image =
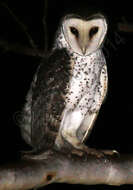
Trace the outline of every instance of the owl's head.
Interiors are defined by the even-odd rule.
[[[97,14],[91,16],[86,19],[79,17],[81,16],[69,15],[65,16],[63,20],[62,21],[62,29],[64,37],[69,46],[73,51],[74,52],[81,55],[88,55],[97,50],[102,44],[104,40],[105,36],[107,32],[107,23],[105,17],[101,14]]]

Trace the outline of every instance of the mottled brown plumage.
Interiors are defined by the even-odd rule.
[[[31,85],[31,88],[27,96],[28,100],[23,110],[23,119],[21,125],[22,134],[27,142],[29,144],[35,149],[39,150],[43,149],[47,149],[52,146],[54,142],[58,132],[61,120],[61,116],[64,108],[65,108],[65,101],[63,96],[66,94],[66,88],[67,84],[70,79],[71,75],[71,70],[70,59],[65,48],[61,50],[56,50],[50,55],[44,59],[37,70],[36,75],[35,73],[34,79]],[[32,130],[28,132],[29,127]],[[30,116],[32,120],[29,121]],[[28,113],[30,114],[28,118]],[[25,127],[25,131],[23,130]]]

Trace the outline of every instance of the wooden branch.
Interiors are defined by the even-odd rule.
[[[29,33],[26,26],[22,23],[19,19],[8,6],[6,3],[2,2],[1,4],[8,12],[16,22],[22,30],[25,35],[27,38],[29,43],[34,50],[38,49],[37,48],[37,46]]]
[[[47,13],[48,5],[48,1],[46,0],[44,0],[44,9],[43,22],[44,36],[44,49],[45,55],[48,51],[48,37],[47,24],[46,20],[47,18]]]
[[[2,40],[0,40],[0,48],[2,48],[4,53],[7,52],[12,52],[24,55],[32,56],[37,57],[43,58],[45,55],[44,56],[44,51],[42,50],[30,48],[16,43],[17,44],[11,44],[6,41]]]
[[[0,190],[21,190],[34,188],[44,186],[54,182],[58,183],[81,184],[88,185],[101,184],[114,185],[133,184],[133,155],[112,156],[97,158],[93,156],[89,156],[85,155],[82,157],[74,155],[62,154],[64,153],[51,152],[51,154],[44,155],[44,159],[40,159],[40,157],[36,158],[36,160],[23,160],[15,165],[8,165],[0,167]]]
[[[133,32],[133,24],[122,23],[118,23],[118,30],[124,32],[130,32],[128,33]]]

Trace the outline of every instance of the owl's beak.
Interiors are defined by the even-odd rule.
[[[79,40],[79,44],[82,54],[85,55],[88,47],[88,42],[89,44],[88,39],[86,36],[88,35],[82,34],[80,39]]]
[[[81,50],[84,56],[86,53],[86,47],[82,47]]]

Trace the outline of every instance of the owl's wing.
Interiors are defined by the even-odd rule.
[[[84,121],[82,125],[82,134],[80,134],[82,140],[81,140],[82,142],[86,140],[92,129],[94,125],[94,121],[95,122],[99,112],[101,106],[105,98],[107,93],[108,81],[107,68],[106,64],[104,64],[101,71],[100,78],[100,95],[98,92],[95,97],[95,102],[97,102],[96,107],[93,109],[96,110],[87,114]]]
[[[104,64],[103,69],[102,67],[100,78],[101,92],[100,104],[101,106],[107,94],[108,88],[108,79],[107,66],[108,65]]]
[[[43,145],[46,149],[48,146],[52,146],[52,144],[55,139],[55,132],[58,132],[61,116],[65,106],[64,102],[64,98],[63,96],[65,93],[67,82],[69,81],[70,73],[70,64],[69,57],[65,49],[61,50],[56,50],[47,58],[45,58],[37,70],[33,81],[31,87],[30,94],[30,98],[27,103],[26,105],[28,105],[29,109],[29,113],[27,114],[28,109],[26,110],[25,108],[25,115],[27,115],[26,119],[28,124],[27,127],[23,125],[23,127],[25,135],[23,135],[24,138],[32,147],[36,149],[41,149]]]

